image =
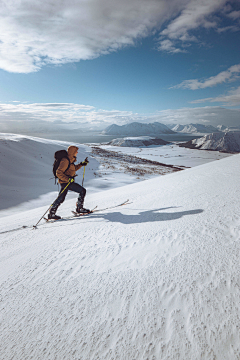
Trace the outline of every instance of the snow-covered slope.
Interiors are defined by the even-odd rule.
[[[170,143],[166,141],[161,139],[148,137],[147,136],[144,136],[140,137],[131,137],[114,139],[106,145],[110,145],[124,147],[142,147],[156,145],[165,145]]]
[[[192,140],[184,144],[179,145],[182,146],[190,148],[194,148],[204,150],[211,150],[227,152],[240,152],[240,131],[238,132],[214,133],[212,134],[206,135],[200,138]]]
[[[132,123],[120,126],[119,125],[113,124],[106,128],[103,132],[103,134],[112,135],[120,135],[133,136],[150,135],[167,134],[171,134],[175,133],[166,126],[166,125],[156,122],[147,124],[143,123],[134,122]]]
[[[52,168],[54,153],[57,150],[68,147],[71,143],[13,134],[6,134],[0,133],[0,213],[0,217],[8,215],[13,212],[22,211],[44,205],[50,205],[51,199],[57,196],[58,188],[54,183]],[[195,150],[181,149],[176,145],[174,150],[171,146],[160,146],[152,148],[131,148],[122,147],[117,150],[126,150],[131,156],[136,151],[141,153],[136,155],[143,159],[142,163],[132,165],[133,161],[127,156],[121,159],[111,158],[105,154],[98,156],[92,153],[92,149],[96,147],[96,143],[91,146],[76,144],[80,148],[77,161],[82,161],[87,155],[90,161],[85,174],[84,185],[87,189],[87,192],[97,192],[106,189],[118,187],[139,181],[139,176],[142,178],[148,178],[157,174],[169,172],[169,168],[167,169],[156,168],[153,164],[149,167],[144,160],[145,159],[178,166],[194,166],[223,157],[221,154],[215,155],[206,152],[202,152],[201,156],[195,157]],[[80,169],[78,173],[77,182],[81,183],[84,169]],[[151,150],[149,154],[154,152],[154,156],[145,156],[147,149]],[[116,147],[107,147],[116,151]],[[69,192],[68,197],[75,196]]]
[[[57,191],[58,189],[54,182],[52,170],[52,166],[54,161],[54,152],[60,149],[66,149],[70,143],[20,135],[0,133],[0,181],[1,185],[0,190],[0,210],[16,205],[52,191]],[[86,176],[87,179],[94,177],[93,173],[98,166],[97,162],[91,158],[91,166],[89,166]],[[81,161],[88,155],[85,150],[84,146],[78,145],[80,148],[78,155],[78,160]]]
[[[87,197],[86,206],[92,207],[98,204],[100,208],[119,203],[129,198],[131,205],[101,212],[86,217],[64,220],[50,224],[42,223],[36,231],[29,228],[13,231],[23,225],[30,226],[36,222],[46,209],[40,208],[13,216],[5,217],[0,226],[0,261],[1,311],[0,351],[3,360],[57,359],[85,360],[168,359],[238,360],[240,352],[239,318],[240,314],[239,262],[240,244],[240,179],[239,154],[224,159],[183,171],[92,195]],[[74,200],[67,200],[58,211],[62,215],[69,215],[74,204]]]
[[[221,131],[219,129],[214,127],[210,125],[196,124],[192,124],[182,125],[178,124],[171,128],[172,130],[176,132],[187,133],[209,133]]]

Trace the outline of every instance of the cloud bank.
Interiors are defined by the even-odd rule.
[[[186,80],[185,80],[181,83],[170,88],[171,89],[179,89],[179,88],[195,90],[202,89],[215,86],[219,84],[228,82],[232,82],[238,79],[239,79],[240,68],[240,64],[239,64],[232,66],[228,69],[225,71],[220,72],[220,73],[215,76],[213,76],[203,81],[200,81],[196,79]]]
[[[208,125],[216,126],[222,124],[226,126],[239,127],[240,125],[240,109],[228,109],[218,106],[207,106],[205,107],[188,108],[176,109],[170,109],[162,111],[158,113],[159,117],[158,121],[163,122],[166,124],[181,124],[183,125],[193,123],[198,123]]]
[[[64,134],[66,131],[85,130],[101,130],[114,123],[120,125],[126,124],[135,121],[145,123],[153,122],[157,121],[166,124],[181,124],[198,123],[207,124],[215,126],[222,124],[229,126],[240,126],[240,110],[227,109],[217,106],[178,109],[174,110],[170,109],[161,111],[151,114],[141,114],[125,111],[114,110],[110,111],[95,108],[91,106],[69,103],[26,104],[15,102],[10,104],[0,103],[0,132],[25,133],[29,134],[45,132],[52,133],[60,133]]]
[[[215,97],[206,98],[202,99],[199,99],[189,102],[194,104],[206,102],[216,102],[225,104],[227,106],[236,106],[240,105],[240,86],[235,89],[230,90],[227,94],[225,94]],[[240,118],[239,121],[240,123]]]
[[[14,0],[8,1],[0,0],[0,68],[10,72],[27,73],[37,71],[46,64],[53,64],[57,65],[89,59],[120,49],[125,46],[133,45],[137,40],[160,31],[158,50],[174,53],[184,51],[185,45],[198,40],[192,31],[201,27],[208,28],[213,28],[217,31],[227,31],[219,25],[219,12],[231,21],[237,23],[240,17],[240,13],[230,5],[223,11],[224,6],[229,2],[225,0],[97,0],[63,0],[59,1],[51,0]]]

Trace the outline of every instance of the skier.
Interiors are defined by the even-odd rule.
[[[55,214],[58,208],[64,201],[68,191],[69,190],[73,191],[79,194],[78,199],[76,205],[76,212],[80,214],[82,213],[85,214],[90,213],[90,210],[83,208],[84,199],[86,194],[86,189],[74,181],[75,176],[77,176],[76,173],[82,166],[86,166],[88,163],[87,157],[83,162],[75,165],[77,153],[78,153],[78,147],[74,146],[69,146],[67,152],[69,158],[62,158],[56,172],[59,184],[61,185],[61,188],[59,194],[63,191],[63,192],[54,202],[51,207],[48,215],[48,219],[53,219],[57,220],[62,218]],[[66,190],[64,192],[63,189],[67,186]],[[68,185],[69,181],[71,183]]]

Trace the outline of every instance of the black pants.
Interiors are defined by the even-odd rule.
[[[58,208],[64,201],[68,191],[69,190],[73,191],[79,194],[77,202],[77,207],[78,205],[81,209],[83,206],[84,200],[86,193],[86,189],[77,183],[74,182],[74,183],[69,184],[65,191],[64,192],[63,190],[67,185],[69,183],[65,183],[61,184],[61,188],[59,192],[59,194],[63,191],[63,193],[55,200],[52,206],[52,210],[54,210]]]

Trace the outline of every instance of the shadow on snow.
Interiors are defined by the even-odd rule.
[[[202,213],[203,211],[202,209],[198,209],[185,211],[173,212],[159,212],[168,208],[165,209],[158,209],[145,211],[141,211],[139,214],[133,215],[122,214],[121,212],[116,212],[105,214],[97,214],[93,217],[99,218],[103,218],[111,222],[118,222],[124,224],[144,223],[149,222],[167,221],[176,220],[189,215],[196,215]]]

